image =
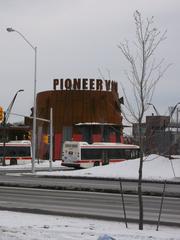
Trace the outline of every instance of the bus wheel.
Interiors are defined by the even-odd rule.
[[[17,159],[16,158],[12,158],[10,161],[10,165],[17,165]]]
[[[95,163],[94,161],[94,166],[99,166],[100,164],[97,160]]]

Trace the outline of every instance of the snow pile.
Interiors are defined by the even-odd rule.
[[[103,166],[95,167],[87,169],[72,171],[60,171],[48,173],[36,173],[39,175],[45,175],[68,176],[87,176],[91,177],[114,178],[121,178],[136,179],[138,178],[139,160],[140,159],[136,159],[134,160],[130,160],[118,163],[115,163]],[[170,160],[167,158],[157,155],[153,154],[146,157],[144,158],[143,171],[143,179],[156,180],[165,180],[180,177],[180,159],[174,159]]]
[[[0,166],[0,171],[1,169],[3,170],[8,169],[6,170],[11,169],[17,170],[20,169],[30,169],[32,168],[32,164],[31,161],[23,161],[22,164],[12,165]],[[35,164],[35,168],[46,168],[44,167],[48,168],[50,165],[50,164],[49,160],[37,160],[36,158]],[[52,162],[52,166],[55,167],[61,167],[61,162],[59,159],[58,161]]]
[[[4,211],[0,211],[0,239],[3,240],[58,240],[56,239],[65,240],[96,240],[101,239],[130,240],[150,240],[148,239],[157,240],[180,240],[180,232],[179,228],[169,228],[164,226],[160,227],[159,232],[155,231],[156,226],[144,225],[145,230],[141,231],[137,230],[138,226],[137,225],[129,224],[127,230],[124,223],[105,221],[95,220],[56,216],[42,215],[33,214],[19,213]]]

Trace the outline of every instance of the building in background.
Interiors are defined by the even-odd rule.
[[[50,108],[52,108],[53,114],[53,128],[54,150],[53,157],[55,160],[61,158],[61,151],[63,142],[67,140],[84,141],[89,143],[102,141],[109,142],[123,142],[122,127],[122,118],[120,105],[122,102],[118,94],[117,88],[117,83],[113,81],[97,79],[78,78],[76,79],[54,79],[53,86],[53,90],[41,92],[37,94],[37,118],[50,119]],[[42,158],[48,157],[48,145],[49,123],[37,120],[38,155]]]
[[[132,127],[132,143],[138,145],[139,145],[139,125],[138,123],[134,123]],[[146,140],[146,123],[142,123],[141,125],[141,129],[143,141],[144,144]]]
[[[170,117],[168,116],[157,116],[151,115],[153,116],[147,116],[146,119],[146,144],[145,149],[146,153],[151,153],[162,154],[167,155],[169,152],[169,146],[171,141],[170,136],[170,132],[168,128],[168,127],[170,123]]]
[[[14,124],[8,124],[4,127],[1,123],[0,128],[0,142],[3,142],[4,139],[4,137],[6,142],[16,140],[30,140],[31,138],[31,132],[29,124],[28,126],[23,124],[16,125]]]
[[[143,130],[144,148],[144,152],[147,154],[151,154],[153,153],[168,156],[175,155],[179,155],[180,153],[180,136],[179,129],[180,125],[178,122],[174,122],[170,117],[171,116],[165,116],[154,115],[150,116],[146,116],[146,122],[142,124]],[[137,144],[139,135],[138,130],[138,124],[133,124],[133,139]]]

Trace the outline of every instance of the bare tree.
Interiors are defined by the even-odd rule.
[[[124,96],[126,103],[126,108],[132,118],[132,122],[137,122],[139,131],[140,160],[139,169],[138,189],[139,209],[139,229],[142,230],[143,228],[143,209],[142,186],[142,180],[143,158],[143,143],[142,122],[146,111],[149,107],[147,103],[151,101],[157,82],[161,79],[163,75],[169,66],[163,67],[162,66],[164,59],[157,63],[154,56],[155,51],[162,41],[166,40],[166,30],[162,33],[158,29],[154,27],[154,17],[149,18],[144,21],[141,16],[140,12],[135,11],[134,15],[134,19],[136,28],[136,32],[135,53],[131,51],[128,41],[121,42],[118,46],[127,61],[129,65],[129,70],[125,72],[127,78],[130,83],[133,92],[133,96],[135,100],[131,104],[126,94],[124,87],[122,88]]]

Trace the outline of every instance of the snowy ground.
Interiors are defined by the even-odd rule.
[[[131,160],[118,163],[116,163],[104,166],[90,168],[88,169],[72,171],[68,171],[46,172],[36,173],[39,175],[45,175],[68,176],[85,176],[92,177],[115,178],[122,178],[137,179],[138,177],[139,159],[134,159],[136,160]],[[143,179],[156,180],[174,180],[180,178],[180,158],[169,160],[169,158],[167,158],[157,155],[154,154],[144,158],[143,171]]]
[[[123,223],[94,220],[74,218],[31,214],[10,212],[6,211],[0,211],[0,239],[3,240],[66,240],[97,240],[105,234],[112,237],[116,240],[180,240],[180,229],[176,228],[160,227],[158,232],[156,230],[156,226],[145,226],[145,230],[141,231],[137,230],[137,225],[128,225],[128,230]],[[104,238],[104,239],[108,240],[111,239]]]
[[[180,229],[176,228],[160,226],[159,231],[156,231],[156,226],[145,226],[143,231],[138,231],[138,226],[132,224],[128,225],[128,229],[126,229],[124,223],[83,219],[58,216],[40,215],[21,213],[17,213],[4,211],[0,211],[0,240],[41,240],[45,239],[54,240],[58,239],[63,240],[101,240],[103,235],[106,234],[112,237],[116,240],[180,240]],[[127,178],[137,178],[138,174],[139,159],[135,160],[129,161],[99,167],[95,167],[88,169],[73,171],[40,172],[35,173],[39,175],[74,176],[102,177]],[[174,159],[171,161],[167,158],[156,155],[152,155],[144,159],[143,178],[145,179],[162,180],[166,179],[171,180],[176,180],[180,179],[180,159]],[[31,164],[25,165],[0,167],[0,170],[12,168],[31,169]],[[45,167],[49,166],[48,160],[36,164],[36,168]],[[53,162],[53,166],[60,166],[60,161]],[[104,240],[109,240],[112,238],[104,238]]]
[[[91,177],[114,178],[120,178],[137,179],[138,177],[139,159],[134,159],[136,160],[131,160],[118,163],[111,164],[103,166],[95,167],[90,168],[81,170],[57,171],[38,172],[38,169],[45,167],[49,168],[49,161],[44,161],[40,160],[38,164],[36,161],[35,167],[37,176],[38,175],[63,176],[72,176]],[[180,180],[180,156],[173,156],[177,158],[171,159],[154,154],[144,157],[143,172],[143,179],[156,180]],[[0,170],[11,169],[31,169],[31,163],[23,165],[7,166],[0,166]],[[61,167],[61,161],[56,161],[51,163],[53,167]]]
[[[28,161],[28,163],[26,163],[27,161],[25,163],[25,160],[22,164],[14,165],[0,166],[0,170],[11,169],[31,169],[32,167],[31,161]],[[47,167],[48,169],[49,165],[50,165],[48,160],[36,160],[35,165],[35,166],[38,170],[40,168]],[[52,166],[55,167],[61,167],[61,161],[54,161],[56,162],[52,162]]]

